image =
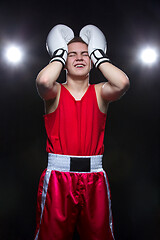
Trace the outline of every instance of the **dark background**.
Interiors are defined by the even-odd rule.
[[[1,108],[0,127],[0,228],[0,239],[7,240],[28,240],[33,239],[35,227],[36,195],[40,176],[47,163],[47,156],[45,150],[46,137],[43,122],[43,102],[38,95],[35,84],[35,79],[38,73],[49,61],[49,57],[45,47],[46,37],[51,28],[60,23],[70,26],[77,35],[82,27],[88,24],[94,24],[104,32],[108,43],[108,54],[113,63],[121,69],[129,76],[131,84],[129,91],[121,100],[110,104],[106,128],[105,141],[104,167],[109,177],[112,197],[112,207],[114,220],[115,238],[119,240],[160,240],[160,217],[159,170],[159,138],[160,104],[159,100],[160,82],[160,71],[159,62],[151,67],[144,66],[137,58],[138,50],[147,44],[156,45],[160,51],[160,4],[159,0],[125,1],[71,1],[13,1],[1,0],[0,5],[0,104]],[[25,48],[25,57],[21,65],[13,66],[4,60],[3,55],[5,43],[17,42]],[[94,69],[91,75],[91,81],[96,82],[96,78],[102,78],[99,72]]]

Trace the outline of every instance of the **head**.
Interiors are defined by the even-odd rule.
[[[88,53],[88,45],[79,37],[74,37],[68,44],[68,55],[66,63],[66,67],[68,74],[69,74],[75,77],[84,77],[88,75],[90,71],[91,67],[91,62]]]
[[[86,44],[88,46],[83,40],[81,37],[77,36],[76,36],[71,40],[69,41],[68,45],[72,43],[79,42]]]

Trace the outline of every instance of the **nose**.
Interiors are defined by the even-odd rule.
[[[81,55],[80,53],[76,55],[76,61],[83,61],[83,58],[82,53]]]

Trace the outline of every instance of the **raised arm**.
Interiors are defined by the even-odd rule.
[[[126,74],[118,68],[113,65],[110,63],[104,62],[106,63],[102,63],[99,67],[100,70],[104,76],[104,77],[109,81],[103,84],[102,85],[101,95],[104,100],[110,101],[114,101],[118,99],[122,96],[123,96],[126,91],[128,90],[129,86],[129,80]]]
[[[81,29],[80,34],[81,38],[88,44],[88,51],[92,61],[95,66],[95,67],[99,68],[102,73],[108,82],[99,84],[99,87],[101,87],[100,91],[98,91],[103,99],[108,102],[116,100],[120,98],[126,91],[129,87],[129,80],[125,73],[118,68],[111,64],[109,59],[108,58],[105,53],[107,48],[107,45],[105,37],[101,30],[96,27],[96,26],[92,25],[88,25]]]
[[[58,92],[58,83],[55,81],[57,80],[59,76],[63,66],[61,63],[62,62],[54,61],[46,66],[45,68],[41,70],[36,79],[37,88],[40,96],[45,100],[47,100],[55,98]]]
[[[36,79],[37,88],[40,95],[44,100],[47,100],[55,98],[58,92],[58,83],[55,81],[57,80],[66,61],[68,50],[67,44],[74,36],[73,30],[64,25],[60,24],[52,28],[48,35],[46,44],[47,48],[48,51],[51,57],[51,61],[50,62],[45,68],[41,70]]]

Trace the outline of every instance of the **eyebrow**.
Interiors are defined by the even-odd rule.
[[[67,55],[72,54],[76,54],[78,52],[74,51],[72,51],[67,53],[69,54]],[[82,51],[81,54],[87,53],[88,55],[88,51]]]
[[[68,55],[73,53],[76,54],[76,52],[72,51],[73,52],[68,52]]]

